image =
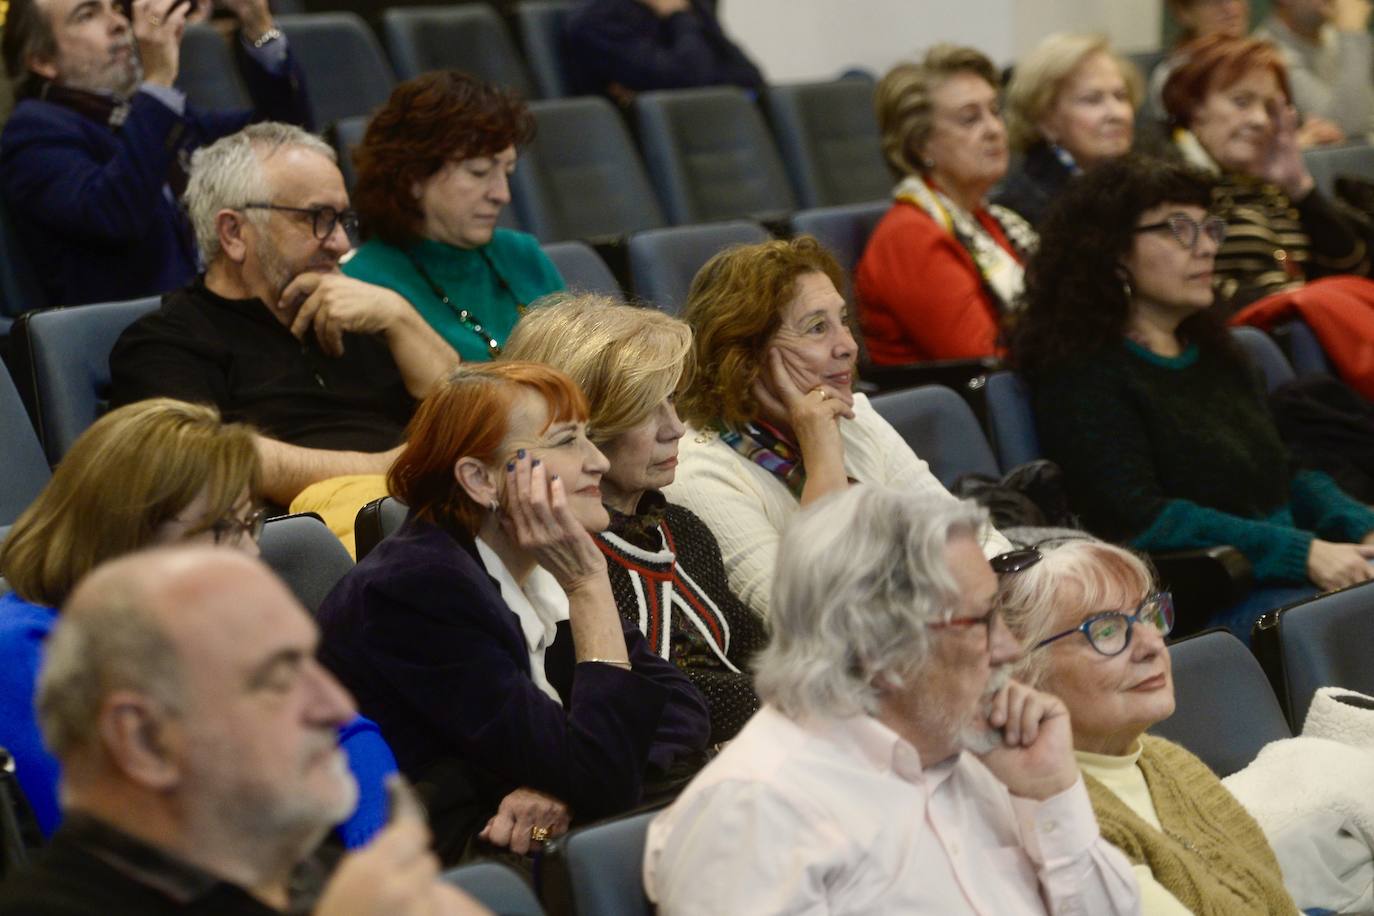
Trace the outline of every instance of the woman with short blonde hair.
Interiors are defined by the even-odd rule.
[[[1112,50],[1105,36],[1081,33],[1061,33],[1049,36],[1017,65],[1007,92],[1007,124],[1012,148],[1025,154],[1020,164],[1013,170],[994,199],[1037,225],[1059,190],[1073,176],[1102,161],[1125,154],[1132,146],[1134,113],[1142,98],[1143,82],[1136,68]]]
[[[709,528],[690,510],[667,501],[660,491],[674,481],[679,442],[685,430],[675,407],[677,393],[690,377],[693,358],[691,329],[682,321],[657,311],[621,304],[602,296],[557,294],[542,301],[513,331],[506,353],[512,359],[545,363],[568,373],[587,396],[590,408],[587,433],[611,463],[601,480],[602,500],[610,514],[610,526],[594,537],[607,562],[619,615],[646,635],[652,650],[680,667],[707,698],[713,744],[731,739],[759,707],[748,670],[749,661],[768,639],[762,622],[729,588],[719,546]]]

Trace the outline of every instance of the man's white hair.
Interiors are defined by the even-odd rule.
[[[204,263],[208,265],[216,260],[221,253],[215,214],[224,209],[236,209],[251,201],[270,202],[271,193],[261,162],[283,147],[299,147],[313,151],[336,163],[337,158],[333,148],[319,137],[297,126],[276,122],[256,123],[195,151],[191,158],[188,186],[183,197]],[[249,211],[249,219],[264,220],[268,214],[261,211]]]
[[[929,652],[929,623],[952,616],[962,597],[947,562],[947,542],[960,535],[977,536],[987,514],[971,502],[911,495],[905,492],[858,484],[799,513],[784,534],[779,549],[770,604],[771,640],[754,662],[758,695],[794,718],[876,713],[880,686],[907,683],[926,663]]]

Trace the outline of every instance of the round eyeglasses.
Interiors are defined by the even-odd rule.
[[[1171,632],[1175,619],[1172,595],[1167,590],[1148,595],[1131,613],[1112,611],[1092,615],[1076,627],[1053,635],[1037,643],[1030,651],[1036,651],[1056,641],[1081,632],[1095,651],[1106,656],[1114,656],[1123,652],[1130,644],[1133,627],[1138,624],[1149,627],[1163,637]]]
[[[1172,214],[1162,221],[1135,227],[1133,232],[1137,234],[1168,229],[1183,248],[1190,251],[1194,251],[1200,235],[1204,234],[1215,244],[1219,246],[1226,238],[1227,228],[1225,221],[1217,217],[1208,217],[1200,222],[1183,214]]]
[[[286,206],[263,202],[251,202],[243,205],[241,209],[262,209],[306,215],[310,216],[313,235],[318,240],[322,241],[330,238],[338,225],[342,224],[346,234],[352,239],[359,229],[359,218],[357,212],[351,209],[340,210],[328,205],[307,208]]]

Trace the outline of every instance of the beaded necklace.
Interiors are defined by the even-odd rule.
[[[490,332],[484,329],[482,319],[470,310],[453,303],[444,289],[431,275],[413,252],[406,252],[409,259],[421,277],[440,301],[454,311],[462,325],[480,336],[485,342],[491,356],[499,356],[503,348]],[[527,306],[514,292],[507,280],[496,267],[485,250],[478,247],[477,252],[496,280],[498,286],[515,302],[517,313],[522,316],[528,311]]]

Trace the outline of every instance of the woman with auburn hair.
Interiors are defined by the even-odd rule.
[[[345,274],[398,291],[465,360],[490,360],[497,355],[514,325],[535,298],[563,288],[562,279],[533,236],[496,226],[499,214],[510,201],[509,178],[516,165],[517,148],[533,140],[534,122],[524,102],[511,91],[452,70],[430,72],[396,86],[386,104],[374,115],[354,156],[358,174],[352,198],[368,240],[342,265]]]
[[[601,482],[602,500],[610,517],[610,526],[596,534],[596,543],[608,560],[612,588],[622,619],[644,633],[651,649],[683,670],[705,696],[710,714],[712,744],[731,739],[760,706],[748,670],[750,659],[768,640],[762,621],[730,591],[718,544],[708,527],[690,510],[667,501],[660,491],[675,480],[679,441],[686,430],[676,412],[675,397],[691,376],[692,336],[687,324],[656,310],[625,305],[598,294],[550,296],[522,320],[512,335],[506,353],[512,359],[544,363],[568,373],[586,394],[590,405],[588,435],[610,462]]]
[[[381,725],[406,773],[425,796],[440,856],[449,862],[480,851],[474,840],[523,855],[566,829],[571,819],[588,820],[623,812],[642,801],[646,785],[693,764],[707,743],[709,724],[703,698],[682,673],[652,652],[639,632],[619,618],[603,555],[591,536],[610,522],[600,496],[607,460],[586,436],[587,402],[571,378],[545,365],[503,362],[462,366],[422,403],[410,425],[407,444],[388,475],[389,490],[411,508],[404,526],[369,553],[337,586],[321,607],[321,659],[354,694],[362,711]]]
[[[875,412],[864,395],[852,392],[857,346],[849,329],[847,304],[837,290],[844,283],[840,266],[813,237],[738,246],[716,254],[694,277],[683,314],[694,335],[695,374],[676,402],[681,415],[690,425],[682,442],[676,479],[664,494],[705,520],[719,542],[732,591],[766,619],[777,548],[782,529],[799,508],[845,488],[854,481],[952,497],[894,429]],[[991,530],[987,540],[991,554],[1005,548],[1006,540]]]
[[[1012,308],[1021,287],[1024,261],[1035,245],[1035,231],[1016,213],[987,201],[987,195],[1006,174],[1009,160],[1006,129],[1000,113],[998,73],[989,59],[974,49],[941,44],[931,49],[920,64],[900,63],[880,80],[874,98],[885,158],[897,181],[893,204],[871,235],[854,274],[859,317],[870,359],[876,364],[904,364],[918,361],[991,356],[998,352],[1001,317]]]
[[[1212,35],[1184,46],[1163,90],[1163,102],[1174,129],[1174,144],[1186,162],[1217,176],[1213,210],[1227,222],[1227,233],[1216,259],[1216,285],[1227,313],[1269,294],[1297,289],[1313,278],[1341,274],[1368,275],[1371,265],[1366,243],[1352,223],[1318,190],[1301,154],[1297,116],[1281,52],[1270,43],[1257,39]]]
[[[1007,178],[993,201],[1015,211],[1032,224],[1038,224],[1053,198],[1070,178],[1100,162],[1125,154],[1132,148],[1135,108],[1141,103],[1141,78],[1135,67],[1112,50],[1105,36],[1077,33],[1060,33],[1049,36],[1016,65],[1007,93],[1007,118],[1011,147],[1025,156]]]
[[[1175,698],[1166,639],[1174,624],[1172,597],[1159,589],[1146,563],[1128,551],[1084,536],[1050,539],[1015,552],[1012,572],[1002,574],[996,605],[1026,650],[1015,676],[1028,686],[1054,694],[1062,700],[1071,718],[1074,750],[1103,836],[1130,859],[1140,886],[1143,912],[1150,914],[1296,914],[1297,908],[1285,887],[1281,867],[1260,826],[1203,762],[1179,745],[1145,732],[1174,713]]]

